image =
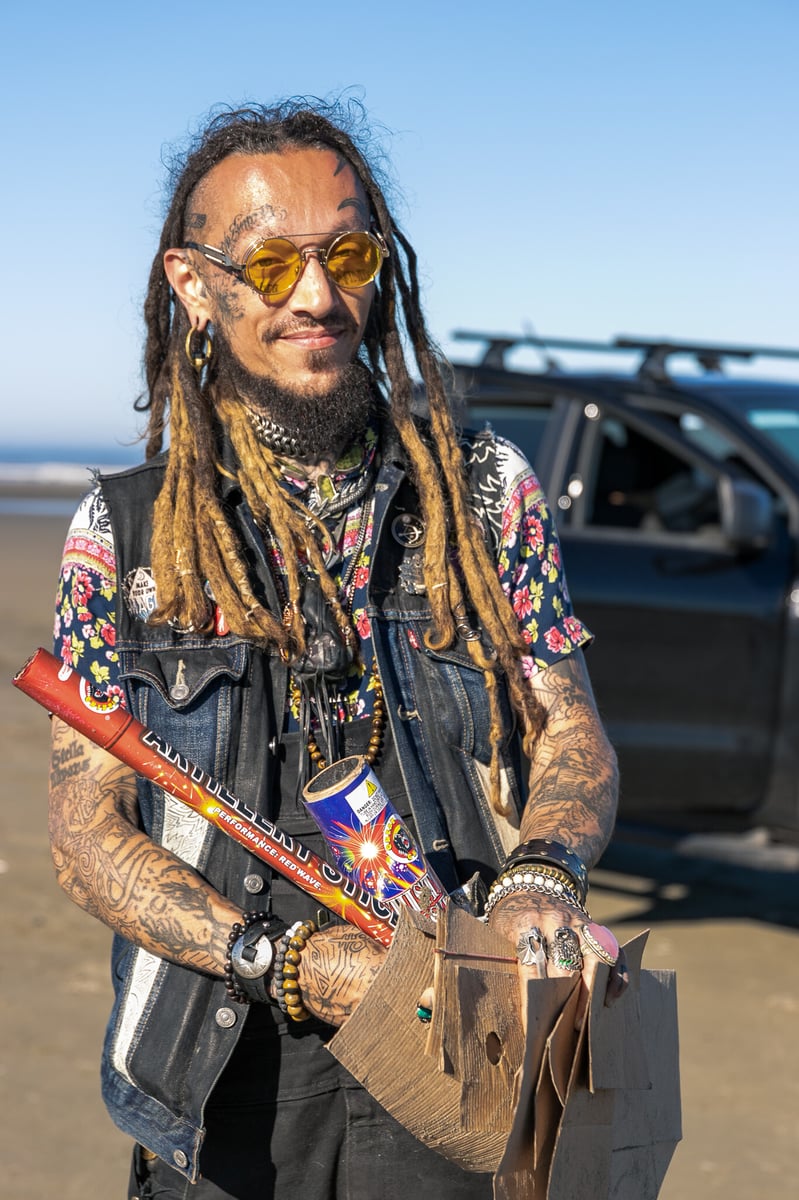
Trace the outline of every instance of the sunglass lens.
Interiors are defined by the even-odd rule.
[[[346,233],[333,242],[328,251],[326,264],[328,272],[335,282],[345,288],[363,286],[373,280],[379,271],[382,260],[382,254],[376,241],[364,232]]]
[[[266,295],[277,294],[289,290],[297,280],[301,271],[302,259],[297,249],[290,240],[282,238],[270,238],[255,248],[248,257],[244,269],[245,276],[249,283],[261,293]]]

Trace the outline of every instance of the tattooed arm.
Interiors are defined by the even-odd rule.
[[[617,760],[599,719],[581,650],[575,652],[534,676],[531,683],[547,715],[531,764],[528,801],[520,825],[520,842],[542,837],[562,844],[576,853],[588,867],[595,865],[609,841],[614,827],[618,795]],[[582,1019],[588,994],[600,960],[585,940],[584,925],[592,919],[571,905],[534,892],[518,890],[498,901],[489,920],[516,946],[520,935],[536,927],[551,949],[554,932],[568,927],[576,933],[583,952],[583,989],[578,1010],[578,1024]],[[606,1002],[619,998],[628,983],[623,951],[609,974]],[[591,923],[589,930],[606,946],[617,944],[611,932]],[[546,968],[549,975],[570,975],[570,971],[552,964],[551,956]],[[536,968],[519,967],[522,979],[538,977]]]
[[[231,925],[241,917],[238,909],[209,886],[200,876],[172,853],[156,844],[139,828],[135,776],[131,770],[54,717],[50,779],[50,833],[51,849],[59,885],[76,904],[134,943],[175,963],[221,977]]]
[[[520,841],[539,836],[566,844],[588,864],[593,866],[609,840],[615,817],[617,790],[616,760],[599,719],[581,653],[576,652],[533,678],[533,685],[548,715],[531,769],[530,801],[522,819]],[[316,1016],[338,1026],[352,1013],[384,962],[385,949],[357,930],[342,925],[312,935],[300,959],[299,980],[304,1005]],[[550,938],[556,927],[583,922],[583,915],[543,897],[522,893],[501,901],[492,911],[491,924],[505,932],[515,945],[519,932],[537,923]],[[599,959],[587,955],[585,978],[588,986]],[[611,981],[612,994],[619,994],[619,978]],[[567,974],[551,968],[550,974]]]
[[[615,754],[607,738],[598,715],[582,653],[578,650],[532,677],[532,686],[546,714],[545,724],[537,743],[530,770],[528,803],[521,822],[520,841],[536,838],[547,838],[567,845],[590,867],[594,865],[607,845],[614,826],[618,794],[618,777]]]

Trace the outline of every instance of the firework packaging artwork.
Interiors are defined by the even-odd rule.
[[[82,734],[191,809],[329,909],[387,947],[391,942],[398,915],[395,907],[380,900],[241,801],[219,782],[167,743],[163,738],[137,721],[121,704],[119,697],[96,688],[41,647],[14,677],[14,685]]]
[[[306,807],[323,834],[339,869],[365,890],[384,902],[400,902],[434,920],[447,900],[446,892],[420,852],[412,835],[364,757],[351,756],[331,764],[305,786],[303,793]]]

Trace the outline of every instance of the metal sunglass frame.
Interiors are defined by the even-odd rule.
[[[309,234],[288,236],[276,235],[258,240],[249,247],[242,263],[236,263],[222,250],[207,244],[188,241],[183,244],[183,249],[196,250],[214,265],[231,274],[250,287],[260,296],[284,295],[295,287],[301,278],[310,256],[316,256],[332,283],[347,290],[353,290],[366,286],[377,278],[384,260],[389,257],[389,250],[381,234],[376,230],[346,230],[332,236],[327,246],[313,246],[302,248],[296,244],[293,237],[316,237],[325,235]],[[272,291],[261,291],[247,276],[248,264],[253,255],[271,241],[285,241],[293,246],[300,258],[300,270],[296,277],[287,287]],[[364,283],[348,286],[339,283],[330,273],[327,266],[328,257],[340,241],[354,234],[364,235],[376,246],[380,256],[375,272]]]

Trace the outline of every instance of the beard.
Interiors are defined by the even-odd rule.
[[[365,365],[357,360],[342,368],[333,384],[320,391],[307,386],[294,387],[278,383],[270,377],[257,375],[245,368],[234,355],[223,335],[216,329],[214,339],[214,351],[219,385],[231,387],[243,405],[254,418],[256,426],[263,430],[264,419],[279,428],[272,439],[268,433],[261,433],[267,442],[273,441],[282,453],[289,444],[291,457],[313,461],[325,457],[335,457],[356,440],[366,427],[373,404],[373,383],[371,374]],[[320,366],[324,362],[320,353]]]

